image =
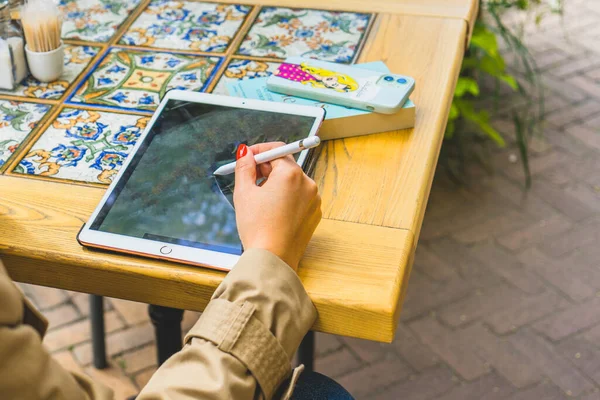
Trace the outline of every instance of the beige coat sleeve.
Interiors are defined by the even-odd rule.
[[[0,398],[15,400],[40,400],[44,399],[67,400],[113,400],[113,394],[111,390],[91,381],[88,377],[67,372],[51,357],[42,345],[41,338],[45,332],[47,324],[43,318],[24,298],[19,290],[10,279],[0,260]]]
[[[186,336],[184,348],[164,363],[154,375],[138,397],[138,400],[233,399],[270,399],[283,380],[289,376],[291,360],[304,336],[316,320],[316,310],[295,272],[286,264],[268,251],[253,249],[245,252],[235,267],[227,276],[215,292],[210,303],[196,324]]]

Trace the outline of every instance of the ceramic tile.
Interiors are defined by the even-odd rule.
[[[135,51],[119,49],[113,49],[86,79],[71,100],[73,102],[104,105],[125,108],[134,108],[144,110],[155,110],[165,92],[171,89],[177,89],[195,91],[202,91],[220,61],[218,57],[194,56],[157,52]]]
[[[63,74],[57,81],[49,83],[43,83],[30,76],[23,81],[15,90],[11,91],[0,90],[0,93],[8,94],[18,96],[46,99],[59,99],[80,74],[88,65],[93,58],[99,51],[100,47],[69,45],[65,45],[65,50],[64,61],[65,65]]]
[[[0,167],[4,164],[12,154],[29,134],[48,111],[51,107],[47,105],[4,100],[0,100]]]
[[[236,81],[263,77],[267,77],[273,74],[279,64],[275,62],[269,62],[239,59],[233,59],[229,64],[211,93],[227,95],[227,83]]]
[[[79,181],[109,184],[134,146],[150,118],[142,116],[90,110],[74,109],[64,109],[44,132],[32,147],[13,172],[54,177]]]
[[[62,38],[75,39],[94,42],[107,42],[115,33],[119,27],[130,14],[133,9],[139,4],[141,0],[59,0],[59,7],[64,16],[63,21]]]
[[[220,53],[225,52],[229,44],[244,21],[251,7],[240,5],[181,1],[153,0],[120,40],[121,44],[149,47],[186,50],[194,50]]]
[[[372,14],[367,14],[314,10],[267,7],[262,9],[257,19],[239,48],[238,54],[263,57],[285,58],[291,56],[301,56],[342,63],[349,63],[353,61],[362,42]]]

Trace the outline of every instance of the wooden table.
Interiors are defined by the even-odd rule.
[[[323,3],[315,0],[291,1],[266,0],[262,3],[303,5],[307,7],[379,12],[357,62],[383,60],[392,71],[413,76],[416,80],[416,90],[411,98],[417,105],[417,121],[414,129],[326,142],[318,160],[315,175],[322,197],[323,218],[301,263],[298,273],[320,314],[313,330],[385,342],[393,340],[406,289],[455,85],[470,31],[477,12],[477,0],[334,1]],[[11,276],[18,281],[189,310],[203,311],[213,292],[224,276],[222,272],[129,256],[102,253],[82,248],[75,240],[77,232],[93,210],[104,192],[104,186],[71,184],[50,179],[32,178],[7,172],[15,164],[16,156],[0,177],[0,254]]]

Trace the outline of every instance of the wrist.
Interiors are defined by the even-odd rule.
[[[294,272],[297,272],[299,263],[299,260],[293,254],[289,254],[289,252],[286,252],[285,249],[281,249],[275,246],[272,246],[256,244],[249,247],[245,247],[245,250],[256,249],[266,250],[272,254],[277,257],[290,267]]]

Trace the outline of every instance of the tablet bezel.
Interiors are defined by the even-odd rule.
[[[238,108],[250,109],[287,114],[291,114],[314,117],[315,121],[307,137],[316,135],[325,115],[324,109],[318,107],[297,105],[234,97],[178,90],[172,90],[166,93],[159,106],[118,173],[113,180],[96,208],[77,236],[78,242],[84,246],[138,255],[216,269],[228,271],[234,266],[240,256],[209,250],[168,243],[89,229],[126,170],[169,100],[179,100]],[[299,165],[303,165],[309,150],[302,151],[297,161]],[[170,249],[169,253],[165,255],[166,249]]]

